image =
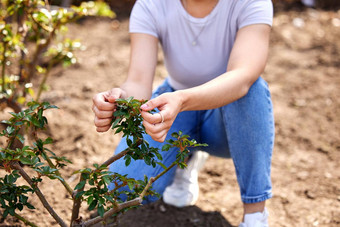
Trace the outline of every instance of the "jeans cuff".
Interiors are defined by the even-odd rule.
[[[265,195],[257,196],[253,197],[241,196],[241,199],[243,203],[256,203],[264,201],[273,197],[272,192],[268,192],[268,193],[263,194]]]

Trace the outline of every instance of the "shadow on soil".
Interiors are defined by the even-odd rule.
[[[120,217],[118,223],[112,224],[113,220],[108,220],[108,224],[104,226],[135,227],[233,227],[222,215],[222,214],[216,211],[212,212],[208,212],[202,211],[198,206],[193,206],[182,208],[177,208],[166,204],[160,200],[154,203],[146,205],[137,209],[130,210]],[[98,225],[95,227],[100,227],[104,225]]]

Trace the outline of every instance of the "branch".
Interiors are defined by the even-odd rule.
[[[20,40],[25,47],[27,44],[27,37],[28,29],[26,24],[25,23],[26,19],[27,21],[27,13],[24,9],[24,11],[22,15],[18,14],[17,17],[17,21],[18,25],[17,30],[17,34],[20,34],[21,36]],[[23,75],[24,65],[26,64],[18,64],[18,68],[19,82],[22,83],[23,81]],[[24,60],[26,56],[26,54],[24,50],[20,49],[20,57],[19,62],[24,62]]]
[[[14,136],[13,136],[10,138],[6,147],[6,149],[11,148],[13,143],[17,136],[21,128],[17,129],[16,130]]]
[[[143,198],[145,195],[147,191],[151,186],[152,184],[155,180],[155,178],[153,177],[151,177],[148,182],[147,184],[140,195],[139,198]]]
[[[122,203],[106,212],[103,217],[97,217],[89,220],[84,223],[79,225],[74,225],[84,227],[93,225],[99,222],[104,220],[110,216],[122,210],[123,209],[133,206],[140,205],[142,202],[144,196],[153,183],[175,166],[179,160],[180,159],[176,159],[171,165],[155,177],[151,177],[148,182],[146,186],[138,198]],[[108,160],[101,165],[108,165],[124,156],[128,151],[128,149],[127,149],[112,157]]]
[[[20,108],[19,104],[14,101],[12,100],[14,99],[5,98],[1,98],[0,100],[0,104],[2,103],[6,103],[6,105],[12,109],[13,109],[14,112],[17,113],[21,111],[21,106]]]
[[[27,220],[23,217],[16,213],[14,213],[14,217],[15,217],[23,222],[24,222],[24,224],[34,227],[38,227],[38,226],[31,222]]]
[[[74,199],[72,211],[71,222],[71,226],[72,226],[74,221],[77,219],[78,219],[80,207],[81,205],[81,197],[77,199],[75,197],[77,194],[78,193],[84,190],[85,184],[84,186],[76,191],[74,191],[73,197]],[[84,180],[82,174],[79,181],[80,182]]]
[[[113,156],[103,163],[102,166],[109,166],[111,164],[124,156],[130,151],[129,148],[126,149],[116,155]],[[144,140],[140,139],[136,142],[135,146],[138,146],[143,143],[141,142]]]
[[[52,67],[54,63],[52,59],[49,63],[45,73],[44,74],[42,81],[40,83],[37,95],[36,96],[36,100],[34,100],[38,102],[40,98],[41,94],[46,83],[48,77],[50,73]]]
[[[76,191],[75,190],[73,196],[74,200],[72,212],[71,223],[71,227],[79,216],[79,211],[81,204],[81,198],[77,199],[75,199],[75,195],[79,192],[83,191],[85,186],[85,184],[83,187]],[[125,150],[113,156],[103,163],[102,166],[107,166],[126,155],[128,153],[129,149],[125,149]],[[80,181],[84,180],[83,179],[81,176]],[[115,212],[113,213],[115,213],[119,211],[119,210]],[[77,224],[73,225],[76,226],[77,226]],[[88,222],[92,220],[92,219],[88,221]],[[101,220],[97,221],[100,222]],[[96,221],[94,224],[97,223]],[[104,216],[106,214],[105,212]]]
[[[125,149],[125,150],[121,152],[116,155],[113,156],[103,163],[102,166],[108,166],[119,159],[126,155],[128,153],[129,149]]]
[[[1,76],[2,80],[2,91],[3,93],[7,92],[5,90],[5,73],[7,57],[6,58],[7,44],[5,41],[3,44],[3,54],[2,59],[3,57],[2,64]]]
[[[38,44],[36,48],[35,52],[33,55],[32,60],[29,64],[28,62],[28,76],[26,80],[26,82],[29,82],[34,77],[35,73],[35,67],[38,63],[38,62],[40,55],[44,49],[48,47],[52,41],[53,37],[54,38],[58,28],[59,28],[60,24],[59,21],[52,30],[53,31],[48,31],[50,32],[46,42]],[[31,18],[34,20],[33,16],[31,14]],[[40,25],[42,24],[37,23]]]
[[[46,158],[46,160],[51,168],[56,169],[56,175],[60,177],[61,179],[62,177],[62,180],[58,179],[64,186],[65,188],[71,196],[72,198],[73,190],[61,175],[59,171],[56,166],[55,166],[51,160],[47,155],[45,151],[41,151],[44,155]]]
[[[33,183],[31,179],[24,170],[19,164],[18,161],[11,165],[16,169],[19,170],[20,175],[25,179],[34,190],[36,193],[39,199],[43,205],[51,215],[59,224],[59,225],[63,227],[67,227],[66,223],[60,218],[49,204],[46,199],[45,197],[37,186]]]
[[[79,215],[79,211],[81,204],[81,198],[77,199],[74,198],[77,193],[83,191],[85,186],[84,187],[78,190],[73,192],[73,196],[74,200],[72,212],[71,223],[71,225],[72,227]],[[113,156],[103,163],[102,166],[107,166],[126,155],[128,153],[129,149],[126,149],[116,155]],[[80,181],[82,181],[83,180],[81,176]],[[119,211],[119,210],[115,212],[113,213],[115,213]],[[77,226],[77,224],[74,225],[75,226]],[[123,209],[122,207],[121,209]],[[100,222],[99,220],[98,222]],[[97,223],[96,221],[95,223]]]
[[[152,183],[153,183],[166,173],[172,168],[174,167],[179,160],[178,158],[176,161],[175,161],[167,168],[162,172],[155,177],[151,177],[148,182],[146,186],[142,192],[139,197],[140,198],[142,199],[145,195],[148,189],[151,187]]]
[[[142,199],[140,198],[135,198],[135,199],[119,204],[115,207],[112,208],[108,211],[104,213],[103,217],[98,216],[98,217],[91,219],[87,221],[80,225],[79,226],[85,227],[90,226],[102,221],[116,213],[124,209],[132,206],[136,206],[141,204],[142,203]]]

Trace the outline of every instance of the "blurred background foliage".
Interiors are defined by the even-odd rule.
[[[128,16],[135,2],[135,0],[104,0],[119,17],[124,17]],[[301,2],[304,0],[272,0],[275,8],[277,10],[303,9],[306,6]],[[309,0],[314,2],[315,8],[320,8],[329,10],[330,9],[339,9],[340,5],[340,1],[338,0]],[[80,0],[52,0],[50,4],[57,5],[67,7],[71,5],[79,5],[84,1]]]
[[[0,82],[0,110],[9,107],[15,112],[20,112],[27,102],[31,100],[39,101],[42,91],[46,90],[47,86],[46,82],[52,68],[59,65],[69,66],[78,62],[73,52],[81,47],[80,42],[76,39],[72,40],[65,37],[68,29],[66,25],[88,16],[96,16],[114,18],[115,14],[105,2],[99,1],[95,2],[91,1],[86,2],[82,2],[77,6],[73,6],[65,8],[50,4],[48,1],[34,0],[0,0],[0,7]]]

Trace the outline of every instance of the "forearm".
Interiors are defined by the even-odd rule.
[[[212,80],[202,85],[195,87],[183,90],[177,91],[181,101],[181,111],[197,110],[201,110],[217,108],[228,104],[239,99],[245,95],[246,95],[252,83],[259,77],[255,75],[247,75],[247,72],[241,69],[227,72]]]
[[[125,98],[132,96],[138,99],[150,99],[152,92],[152,87],[157,61],[158,43],[158,39],[155,37],[150,35],[137,33],[133,33],[131,36],[131,47],[130,62],[127,80],[121,85],[121,89],[125,92]]]
[[[184,90],[178,92],[181,102],[181,111],[211,109],[223,106],[237,100],[247,94],[250,87],[258,78],[264,70],[267,61],[270,27],[266,25],[259,24],[245,27],[239,30],[228,64],[228,68],[227,72],[212,80],[200,86]],[[248,38],[252,36],[252,40]]]
[[[126,98],[132,96],[137,99],[142,99],[146,100],[151,98],[152,91],[152,87],[150,86],[144,86],[137,82],[131,81],[127,81],[120,86],[121,88],[125,93],[123,98]]]

